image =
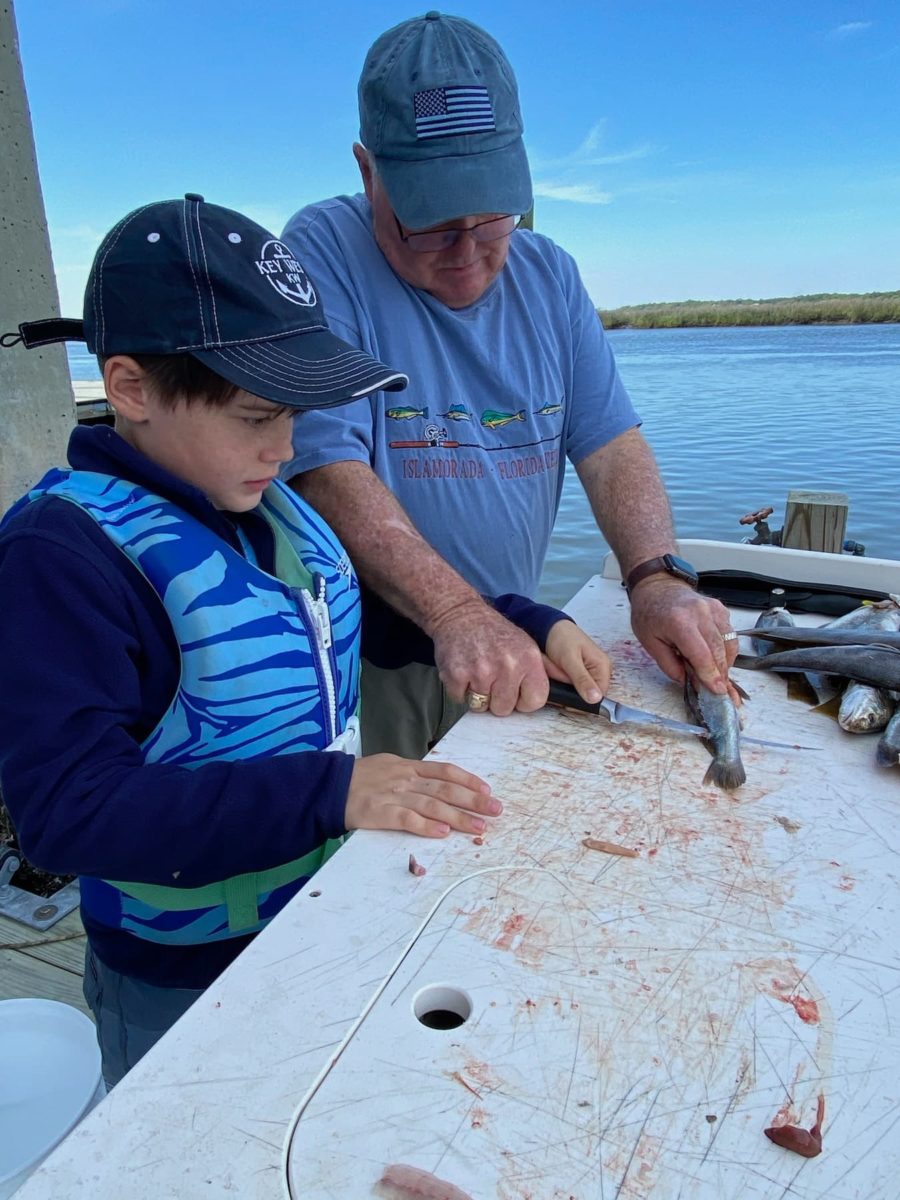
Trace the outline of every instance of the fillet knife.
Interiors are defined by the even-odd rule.
[[[589,704],[578,693],[572,685],[551,679],[547,704],[605,716],[612,725],[633,723],[659,727],[708,739],[712,736],[706,727],[655,714],[626,705],[606,695],[599,703]],[[782,749],[814,750],[819,748],[749,737],[740,734],[742,743]]]

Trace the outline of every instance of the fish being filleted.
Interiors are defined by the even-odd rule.
[[[879,740],[876,751],[876,761],[880,766],[887,767],[900,765],[900,707],[891,719]]]
[[[739,655],[734,664],[738,669],[811,672],[820,672],[892,690],[900,690],[900,649],[885,645],[858,644],[846,646],[813,646],[780,651],[764,656]]]
[[[838,716],[839,725],[846,731],[852,733],[868,733],[879,732],[886,728],[895,710],[895,702],[891,694],[884,689],[857,682],[851,682],[847,687],[842,697]]]
[[[754,630],[774,630],[794,627],[795,623],[791,615],[784,606],[769,609],[761,613],[754,626]],[[751,635],[751,643],[755,652],[761,656],[773,652],[773,641]]]
[[[711,735],[704,741],[714,758],[704,776],[703,784],[711,783],[726,790],[733,790],[741,786],[746,780],[746,773],[740,755],[741,721],[736,707],[730,696],[714,694],[687,675],[684,686],[684,698],[687,711],[695,722],[706,727]]]

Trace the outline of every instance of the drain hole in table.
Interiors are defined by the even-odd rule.
[[[454,1029],[464,1024],[472,1013],[472,1002],[468,995],[460,989],[444,985],[431,985],[418,992],[413,1001],[413,1012],[419,1022],[428,1028],[441,1031]]]

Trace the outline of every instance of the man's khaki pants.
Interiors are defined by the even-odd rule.
[[[421,759],[467,710],[464,704],[453,701],[446,693],[435,666],[413,663],[400,668],[388,670],[376,667],[364,659],[361,674],[361,715],[363,755],[388,752],[412,759]]]

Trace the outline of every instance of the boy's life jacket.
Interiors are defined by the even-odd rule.
[[[165,713],[141,745],[144,761],[195,769],[212,760],[243,760],[308,751],[339,750],[357,755],[360,749],[358,705],[360,603],[357,579],[345,551],[323,519],[292,491],[276,480],[263,494],[258,510],[272,529],[275,542],[275,575],[260,570],[248,545],[246,558],[184,509],[134,483],[101,473],[52,469],[19,504],[50,495],[79,505],[142,573],[162,600],[176,637],[180,658],[180,683]],[[153,942],[190,945],[254,933],[262,928],[342,842],[333,838],[300,858],[271,868],[192,888],[80,877],[82,909],[95,921]]]

